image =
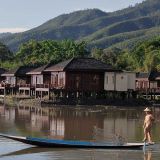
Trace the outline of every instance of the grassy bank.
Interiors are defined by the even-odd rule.
[[[37,99],[35,99],[31,97],[25,97],[11,96],[6,96],[2,101],[1,99],[1,103],[4,103],[9,106],[36,106],[34,107],[39,106],[41,105],[41,104],[39,100]]]
[[[61,105],[68,106],[124,106],[128,107],[133,106],[150,106],[152,105],[151,101],[144,99],[141,98],[137,99],[124,99],[126,100],[120,99],[96,99],[92,98],[82,99],[58,99],[54,101],[48,100],[44,100],[36,99],[33,97],[27,97],[11,96],[7,96],[2,100],[1,98],[1,103],[4,103],[9,106],[24,106],[37,107],[43,106],[41,107],[52,106],[63,106]]]

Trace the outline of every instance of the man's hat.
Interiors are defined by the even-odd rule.
[[[148,107],[144,109],[144,112],[151,112],[151,111]]]

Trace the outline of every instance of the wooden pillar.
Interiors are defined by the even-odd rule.
[[[36,94],[37,94],[36,91],[35,89],[35,91],[35,100],[37,95]]]
[[[156,96],[156,89],[154,89],[154,101],[156,98],[155,99]]]
[[[32,96],[32,90],[30,88],[29,92],[30,90],[30,96]]]
[[[76,98],[79,98],[79,92],[77,90],[76,94]]]
[[[13,97],[13,87],[11,90],[11,94]]]
[[[60,93],[60,97],[63,97],[63,94],[61,89]]]
[[[4,87],[4,103],[5,105],[6,97],[6,87]]]
[[[42,100],[43,96],[42,93],[43,95],[43,91],[40,91],[40,95],[41,93],[40,97]]]

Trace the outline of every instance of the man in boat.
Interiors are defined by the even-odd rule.
[[[144,137],[143,141],[149,141],[147,142],[152,144],[155,142],[152,141],[151,134],[151,130],[154,119],[153,115],[152,115],[151,111],[148,107],[144,110],[145,114],[144,122],[143,126],[144,130]]]

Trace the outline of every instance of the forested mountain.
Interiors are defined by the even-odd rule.
[[[125,9],[114,12],[106,13],[100,10],[96,9],[90,9],[81,11],[77,11],[69,14],[64,14],[50,20],[40,26],[30,30],[22,33],[18,33],[10,35],[0,38],[0,41],[9,46],[13,51],[17,51],[18,47],[21,43],[29,41],[31,39],[40,40],[44,40],[48,39],[57,40],[70,39],[80,41],[78,40],[83,40],[87,41],[89,47],[95,47],[108,48],[114,46],[121,48],[130,48],[134,47],[134,44],[142,40],[148,39],[160,34],[160,0],[147,0],[143,2],[132,7],[129,7]]]

